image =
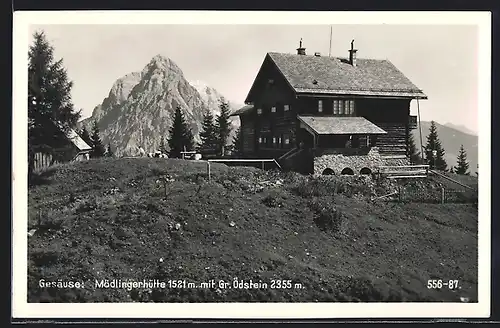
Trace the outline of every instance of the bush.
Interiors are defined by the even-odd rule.
[[[296,185],[292,187],[292,191],[303,198],[307,198],[325,196],[331,195],[332,197],[336,192],[336,181],[329,180],[325,179],[320,179],[315,178],[299,181]]]
[[[329,203],[321,202],[317,200],[310,201],[310,207],[316,214],[313,220],[316,225],[320,230],[325,231],[342,232],[344,220],[344,216],[342,212]]]

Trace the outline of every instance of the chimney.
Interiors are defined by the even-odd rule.
[[[316,52],[315,51],[314,56],[318,57],[322,57],[321,56],[320,52]]]
[[[351,43],[351,49],[349,51],[349,62],[352,66],[356,67],[356,55],[357,49],[354,49],[354,40],[352,40]]]
[[[295,49],[297,50],[297,54],[300,55],[306,55],[305,48],[302,47],[302,38],[300,39],[299,48]]]

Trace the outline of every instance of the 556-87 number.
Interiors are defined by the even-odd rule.
[[[459,284],[458,280],[451,280],[445,281],[438,279],[440,280],[428,280],[427,283],[427,288],[430,289],[440,289],[444,287],[450,289],[455,289],[459,288]]]

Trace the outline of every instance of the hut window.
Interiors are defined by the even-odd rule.
[[[344,115],[344,102],[343,100],[339,100],[339,113],[340,115]]]
[[[263,140],[262,141],[262,137],[258,137],[260,138],[258,140],[259,144],[261,144]]]
[[[322,100],[318,100],[318,112],[321,112],[319,113],[323,112],[323,102]]]
[[[274,106],[272,107],[271,108],[271,112],[274,113],[276,112],[276,107]]]
[[[284,138],[284,142],[287,146],[290,142],[289,138]]]
[[[275,137],[272,138],[273,144],[276,144],[277,140],[277,138]]]
[[[338,115],[339,113],[339,100],[334,100],[333,105],[333,109],[334,115]]]
[[[289,105],[284,105],[284,111],[289,111]]]
[[[370,147],[370,137],[368,134],[366,137],[366,146],[369,147]]]
[[[354,114],[354,100],[349,100],[349,114],[352,115]]]
[[[262,109],[261,108],[257,108],[257,114],[260,115],[262,114]]]

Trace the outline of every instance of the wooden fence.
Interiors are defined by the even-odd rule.
[[[278,162],[274,159],[209,159],[206,161],[207,165],[207,170],[208,180],[212,179],[211,178],[211,167],[210,163],[213,162],[220,162],[225,163],[223,162],[232,163],[261,163],[261,168],[265,170],[265,163],[268,162],[273,163],[281,170],[283,169],[282,168]]]
[[[47,153],[39,152],[35,154],[34,159],[34,170],[37,171],[41,170],[50,166],[58,163],[58,162],[54,160],[52,155]]]
[[[478,203],[478,196],[477,192],[469,190],[444,188],[435,188],[424,190],[417,190],[400,186],[398,186],[398,190],[394,192],[374,198],[373,200],[383,200],[401,202],[424,203],[444,204],[447,203]]]

